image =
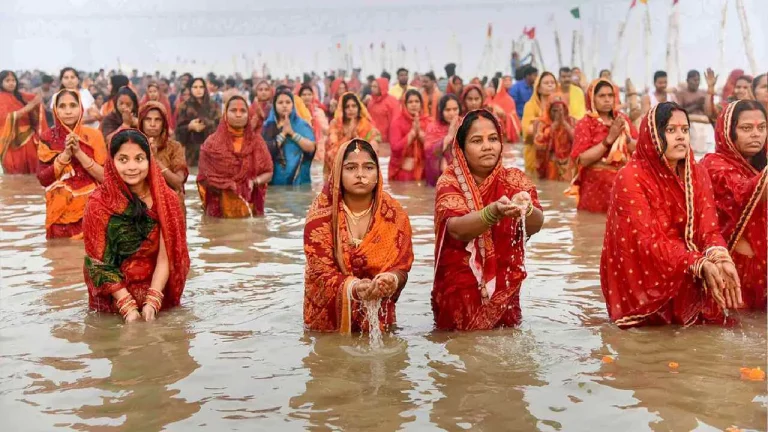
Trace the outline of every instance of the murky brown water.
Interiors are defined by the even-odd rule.
[[[400,184],[389,187],[409,212],[413,226],[416,261],[398,306],[399,330],[387,340],[386,354],[363,356],[353,347],[366,344],[364,339],[305,333],[302,328],[303,265],[303,218],[315,191],[271,188],[266,218],[254,220],[202,220],[198,198],[189,182],[188,217],[192,268],[181,308],[162,314],[156,323],[124,326],[118,317],[89,313],[82,272],[83,243],[67,241],[45,242],[43,193],[34,177],[0,176],[0,416],[4,431],[92,430],[175,431],[200,430],[455,430],[717,430],[736,425],[744,429],[765,430],[768,399],[765,382],[741,382],[738,368],[766,366],[766,315],[743,314],[740,328],[661,328],[621,331],[609,323],[599,288],[598,266],[605,218],[575,213],[572,202],[562,196],[563,184],[540,183],[540,195],[548,217],[544,229],[529,242],[528,279],[523,286],[521,328],[469,334],[433,332],[430,305],[433,257],[433,189]],[[669,372],[669,361],[679,362],[678,373]],[[601,363],[604,355],[615,356],[615,364]]]

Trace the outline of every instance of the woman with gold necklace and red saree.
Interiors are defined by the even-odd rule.
[[[435,278],[432,293],[432,306],[436,327],[440,330],[484,330],[518,325],[521,319],[519,300],[522,282],[527,276],[524,266],[524,240],[541,229],[544,219],[535,186],[519,169],[502,167],[502,131],[498,119],[484,108],[466,114],[458,128],[453,144],[453,161],[438,180],[435,205],[436,244],[435,249]]]
[[[187,246],[184,216],[176,194],[167,184],[154,160],[148,139],[137,129],[120,130],[113,138],[109,148],[111,158],[106,163],[103,185],[91,195],[86,208],[83,226],[86,254],[84,268],[85,281],[88,288],[90,309],[102,312],[120,313],[126,322],[155,319],[159,311],[179,305],[190,264]]]
[[[340,148],[328,181],[310,208],[304,232],[304,249],[307,260],[305,275],[304,322],[307,329],[316,331],[348,333],[369,330],[362,301],[381,300],[380,325],[383,331],[391,330],[395,323],[395,305],[406,282],[413,261],[412,234],[408,216],[399,203],[383,190],[383,180],[377,155],[372,146],[363,140],[356,139],[343,144]]]

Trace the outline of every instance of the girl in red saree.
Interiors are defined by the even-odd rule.
[[[43,133],[41,142],[38,148],[39,161],[37,175],[39,182],[45,189],[46,211],[46,238],[82,238],[84,210],[89,197],[103,180],[103,167],[107,158],[107,151],[101,132],[82,125],[84,114],[78,92],[70,90],[60,90],[53,98],[55,127]]]
[[[6,174],[29,174],[37,171],[37,150],[39,143],[39,138],[38,134],[43,132],[41,128],[46,124],[40,96],[18,92],[18,80],[13,72],[5,70],[0,73],[0,135],[0,162]]]
[[[307,329],[316,331],[348,333],[369,330],[362,301],[381,300],[380,323],[382,331],[390,330],[396,323],[395,305],[404,286],[413,261],[412,234],[408,216],[398,202],[383,190],[383,180],[376,153],[369,143],[356,139],[341,145],[329,179],[309,210],[304,233],[304,249],[307,261],[305,273],[304,322]]]
[[[542,159],[537,168],[539,178],[558,181],[570,181],[570,156],[574,140],[575,119],[569,115],[569,107],[564,96],[560,93],[555,93],[549,97],[543,109],[542,115],[534,125],[535,133],[534,142],[537,148],[537,152],[542,153]]]
[[[342,143],[358,138],[371,144],[377,154],[381,137],[379,131],[373,126],[373,122],[365,106],[354,93],[349,92],[341,95],[341,103],[337,105],[334,117],[330,124],[329,131],[329,138],[324,160],[324,179],[328,178],[335,162],[336,156]]]
[[[768,192],[766,168],[766,111],[758,102],[747,100],[730,103],[720,116],[716,128],[716,151],[705,156],[701,164],[709,173],[713,186],[721,231],[736,266],[742,284],[741,289],[745,307],[766,311],[766,283],[768,247],[766,196]]]
[[[90,309],[102,312],[120,313],[127,323],[139,320],[154,320],[158,312],[179,305],[190,264],[186,240],[184,217],[175,192],[168,187],[151,155],[150,143],[140,131],[128,129],[118,132],[110,144],[110,158],[106,163],[103,185],[91,195],[86,208],[84,220],[85,259],[84,276],[88,289]]]
[[[435,278],[432,293],[432,306],[437,330],[483,330],[518,325],[521,319],[519,300],[520,288],[527,274],[524,269],[524,235],[520,221],[525,216],[527,237],[540,231],[544,218],[534,185],[519,169],[502,167],[502,129],[496,117],[482,108],[469,113],[462,119],[453,142],[453,161],[438,180],[435,207],[436,246],[435,251]]]
[[[391,143],[390,132],[390,126],[394,118],[396,118],[401,109],[401,105],[397,99],[388,94],[389,83],[386,78],[377,78],[371,85],[371,93],[370,98],[367,102],[367,107],[376,128],[380,132],[382,142]]]
[[[700,323],[724,323],[723,309],[740,305],[739,279],[718,227],[716,209],[707,171],[695,163],[690,144],[689,121],[686,112],[674,102],[664,102],[651,109],[642,121],[640,139],[631,161],[618,172],[613,188],[600,267],[601,285],[610,319],[622,328],[650,325],[676,324],[685,326]]]
[[[422,109],[423,103],[422,96],[418,90],[413,89],[406,91],[403,100],[403,107],[399,116],[395,118],[391,126],[390,135],[391,152],[388,176],[389,180],[402,181],[419,181],[424,179],[424,171],[425,158],[424,149],[427,129],[432,120],[429,116],[424,114]]]
[[[437,121],[431,123],[427,128],[425,142],[425,153],[426,157],[425,164],[425,172],[427,184],[431,186],[435,186],[439,177],[445,169],[453,160],[451,152],[451,147],[460,119],[462,113],[459,99],[456,95],[450,94],[446,94],[440,100],[438,104],[438,114]]]
[[[205,213],[210,216],[222,218],[242,218],[263,215],[267,184],[271,181],[273,172],[273,161],[259,130],[255,130],[251,125],[246,100],[240,96],[234,96],[225,104],[225,115],[220,123],[216,132],[208,138],[201,148],[199,172],[197,178],[198,188]]]
[[[577,198],[577,209],[598,213],[605,213],[608,209],[612,186],[618,170],[625,165],[635,147],[638,132],[627,116],[619,110],[620,104],[618,88],[605,78],[601,78],[592,82],[586,95],[587,114],[576,124],[573,148],[571,157],[577,169],[569,194]]]

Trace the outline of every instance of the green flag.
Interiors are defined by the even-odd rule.
[[[579,7],[576,7],[572,9],[571,8],[570,12],[575,19],[580,19],[580,11]]]

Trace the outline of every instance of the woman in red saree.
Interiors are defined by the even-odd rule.
[[[620,104],[618,88],[605,78],[600,78],[590,84],[586,96],[587,114],[576,124],[573,148],[571,157],[577,169],[571,188],[568,194],[577,198],[577,209],[598,213],[605,213],[608,209],[612,186],[618,170],[625,165],[635,147],[638,132],[627,116],[619,110]]]
[[[263,215],[267,186],[272,179],[273,169],[273,162],[260,130],[256,130],[251,126],[247,103],[242,96],[234,96],[225,104],[225,114],[215,133],[208,138],[201,148],[199,172],[197,178],[198,188],[203,206],[206,215],[222,218],[243,218]]]
[[[650,325],[676,324],[685,326],[700,323],[723,323],[725,318],[722,308],[736,307],[741,301],[738,277],[718,227],[715,203],[707,171],[695,163],[690,144],[689,121],[686,112],[674,102],[664,102],[651,109],[642,121],[640,139],[631,161],[619,171],[613,186],[600,268],[601,284],[610,319],[622,328]]]
[[[439,177],[447,166],[451,164],[453,160],[451,152],[451,147],[462,113],[461,106],[458,96],[451,94],[446,94],[440,100],[438,104],[438,114],[437,121],[432,122],[427,128],[425,140],[425,173],[427,184],[431,186],[435,186]]]
[[[522,128],[520,119],[517,114],[516,105],[513,98],[509,95],[509,90],[512,85],[512,77],[508,75],[499,80],[499,84],[496,92],[491,102],[491,104],[499,108],[505,114],[503,122],[504,132],[507,142],[512,143],[516,143],[520,141],[520,136]]]
[[[138,120],[139,130],[148,137],[155,161],[158,165],[167,184],[177,193],[182,209],[186,214],[184,186],[189,175],[189,171],[186,161],[184,147],[177,141],[172,138],[172,134],[169,128],[169,117],[163,104],[154,101],[150,101],[143,104],[139,112]]]
[[[367,107],[373,121],[374,125],[381,135],[382,142],[391,143],[390,132],[390,126],[394,118],[398,116],[401,109],[401,105],[399,101],[388,93],[389,83],[386,78],[377,78],[371,85],[371,92],[370,99],[367,100]]]
[[[535,124],[535,134],[534,142],[538,152],[542,154],[540,162],[537,168],[539,178],[558,181],[571,181],[570,166],[570,156],[574,140],[575,119],[569,115],[569,106],[564,96],[560,92],[549,96],[542,110],[542,114]]]
[[[469,113],[462,119],[453,142],[453,161],[438,180],[435,207],[436,246],[435,251],[435,276],[432,294],[432,306],[436,327],[440,330],[483,330],[518,325],[521,319],[519,300],[521,285],[527,274],[524,268],[524,238],[538,232],[543,224],[544,218],[534,184],[517,168],[504,168],[502,164],[502,129],[496,117],[482,108]],[[521,217],[525,218],[526,233],[522,232]]]
[[[492,97],[485,95],[482,86],[473,82],[479,79],[475,78],[472,83],[464,87],[461,96],[462,108],[463,112],[468,112],[479,109],[485,109],[493,114],[498,118],[500,123],[504,125],[506,121],[506,116],[503,110],[499,107],[492,104]],[[502,133],[506,133],[506,129],[502,126]],[[506,139],[506,134],[501,138]]]
[[[766,171],[766,111],[757,101],[746,100],[731,103],[720,116],[716,128],[716,148],[714,153],[705,156],[701,164],[709,173],[713,186],[721,231],[738,271],[742,284],[741,289],[745,307],[766,311],[766,284],[768,245],[766,197],[768,193],[768,181]]]
[[[379,131],[374,127],[372,119],[365,106],[354,93],[349,92],[340,96],[341,103],[337,105],[334,117],[329,126],[329,137],[324,160],[324,179],[328,178],[335,162],[336,156],[341,144],[354,139],[360,139],[369,143],[377,153],[381,139]]]
[[[259,80],[255,87],[255,97],[250,106],[249,113],[252,119],[252,123],[255,128],[258,123],[260,129],[272,109],[272,102],[274,95],[274,89],[267,80]]]
[[[84,210],[89,197],[103,180],[103,167],[107,158],[107,151],[101,132],[83,125],[84,110],[80,102],[80,93],[72,90],[61,90],[53,97],[54,115],[54,127],[43,133],[37,154],[39,158],[37,177],[40,183],[45,189],[46,211],[46,238],[82,238]]]
[[[330,90],[330,99],[328,104],[329,116],[334,115],[337,109],[339,102],[340,97],[349,91],[347,83],[341,78],[337,78],[331,83]]]
[[[543,156],[541,152],[537,152],[534,142],[535,133],[534,126],[535,121],[541,117],[543,106],[550,95],[560,91],[556,77],[551,72],[545,71],[534,82],[532,95],[523,108],[523,116],[521,124],[524,148],[523,153],[526,173],[533,173],[541,165]]]
[[[403,107],[399,116],[395,118],[391,126],[390,135],[391,152],[388,176],[389,180],[402,181],[419,181],[424,179],[424,172],[425,156],[424,149],[426,137],[426,130],[433,119],[423,113],[423,103],[422,96],[418,90],[412,89],[405,92],[403,99]]]
[[[139,131],[130,129],[117,132],[110,144],[110,158],[106,164],[103,184],[90,198],[85,211],[84,224],[85,255],[84,276],[88,289],[90,309],[102,312],[120,313],[127,322],[155,319],[158,312],[179,305],[190,264],[187,247],[184,217],[176,193],[168,187],[152,157],[148,139]]]
[[[171,108],[170,101],[166,95],[160,91],[159,83],[155,82],[151,82],[146,86],[146,91],[139,104],[140,108],[150,101],[162,104],[166,113],[171,113]],[[175,119],[169,116],[168,121],[168,126],[172,133],[175,128]]]
[[[399,203],[383,190],[383,180],[376,153],[368,142],[356,139],[341,145],[330,178],[310,208],[304,232],[304,249],[307,262],[305,272],[304,319],[306,329],[346,334],[369,330],[363,301],[381,301],[379,320],[382,332],[392,329],[396,322],[395,305],[406,282],[413,261],[412,234],[408,216]]]
[[[18,80],[12,71],[5,70],[0,73],[0,133],[0,162],[6,174],[26,174],[35,173],[37,169],[37,150],[39,143],[39,138],[38,134],[43,132],[42,127],[46,125],[43,109],[41,105],[42,97],[18,91]]]

